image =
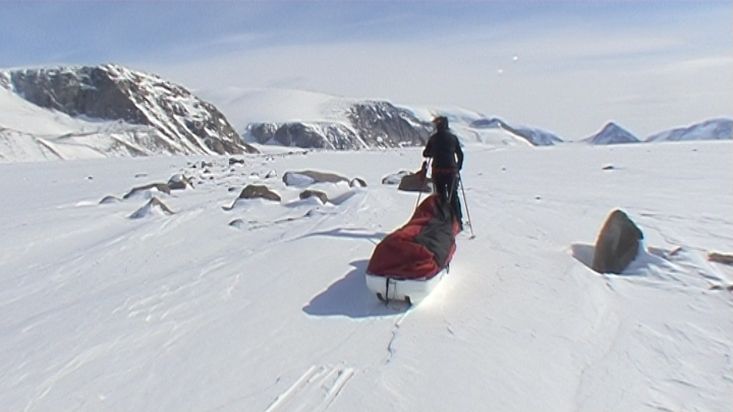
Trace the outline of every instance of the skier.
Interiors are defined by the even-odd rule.
[[[450,201],[451,209],[462,230],[463,226],[461,207],[458,195],[458,173],[462,168],[464,157],[458,138],[449,130],[448,119],[444,116],[436,116],[433,121],[436,131],[429,139],[423,151],[423,157],[432,158],[432,177],[435,191],[443,203]]]

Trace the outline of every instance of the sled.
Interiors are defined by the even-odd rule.
[[[429,295],[443,278],[450,271],[447,266],[435,275],[429,278],[406,279],[381,275],[365,274],[367,288],[376,295],[379,300],[386,303],[393,301],[403,301],[411,305],[415,305],[419,303]]]

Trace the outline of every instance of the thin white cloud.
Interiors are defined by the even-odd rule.
[[[221,39],[224,44],[236,46],[226,53],[175,64],[144,64],[150,68],[196,89],[285,87],[353,97],[384,98],[406,104],[457,106],[505,117],[509,120],[547,128],[571,139],[589,135],[611,119],[617,121],[643,137],[668,126],[733,113],[733,81],[732,58],[714,47],[696,47],[694,43],[704,28],[682,30],[674,25],[625,28],[621,27],[598,27],[573,20],[569,22],[555,21],[538,28],[533,21],[459,30],[454,34],[420,38],[338,41],[253,48],[246,46],[251,37]],[[240,50],[236,47],[239,39],[246,44]]]

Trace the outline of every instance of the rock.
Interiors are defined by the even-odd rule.
[[[349,182],[349,186],[352,187],[357,187],[355,186],[362,187],[367,187],[367,185],[366,181],[360,178],[354,178]]]
[[[614,170],[615,168],[615,166],[611,164],[609,164],[604,166],[603,166],[602,170]]]
[[[153,196],[143,207],[139,209],[129,216],[130,219],[136,219],[143,218],[148,216],[157,215],[170,215],[174,213],[167,205],[157,198]]]
[[[268,188],[267,186],[261,185],[254,185],[250,184],[243,189],[239,196],[239,199],[246,199],[261,198],[277,202],[281,201],[281,197],[276,193]]]
[[[189,178],[182,174],[174,174],[169,180],[167,184],[170,190],[183,190],[189,187],[193,188],[193,184]]]
[[[400,170],[399,172],[383,177],[382,182],[382,184],[391,185],[399,185],[403,177],[410,174],[412,172],[405,170]]]
[[[233,158],[229,158],[228,163],[230,166],[236,164],[245,165],[245,161],[242,159]]]
[[[228,223],[228,225],[236,228],[241,229],[247,226],[247,223],[242,219],[234,219]]]
[[[299,196],[300,199],[306,199],[312,197],[317,197],[324,204],[328,202],[328,198],[327,194],[321,191],[313,190],[306,190],[302,192],[301,192]]]
[[[410,173],[410,174],[403,176],[399,184],[398,189],[405,191],[412,191],[428,193],[433,192],[430,183],[430,179],[426,179],[419,173]]]
[[[726,254],[715,252],[710,252],[708,255],[708,260],[712,262],[715,262],[728,265],[733,265],[733,254]]]
[[[267,179],[277,177],[277,172],[275,170],[271,170],[265,175],[265,179]]]
[[[123,200],[115,196],[109,195],[100,200],[99,204],[107,204],[118,203],[122,201]]]
[[[593,270],[600,273],[611,273],[620,274],[636,258],[640,242],[643,238],[643,233],[627,215],[622,211],[617,209],[610,214],[603,226],[598,236],[595,246],[592,267]]]
[[[154,189],[167,194],[170,194],[170,189],[168,185],[164,183],[153,183],[146,185],[132,188],[127,194],[123,195],[123,199],[127,199],[133,196],[142,192]]]
[[[289,186],[306,186],[310,184],[326,182],[331,183],[337,183],[342,181],[348,183],[349,179],[339,175],[331,173],[307,170],[303,171],[293,172],[289,171],[284,174],[282,179],[285,184]]]

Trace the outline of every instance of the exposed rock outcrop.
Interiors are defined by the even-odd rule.
[[[299,198],[302,199],[307,199],[313,197],[315,197],[319,199],[323,204],[327,203],[329,199],[328,198],[327,194],[321,191],[315,190],[305,190],[299,194]]]
[[[164,203],[160,199],[153,197],[141,208],[136,211],[129,216],[130,219],[137,219],[144,218],[149,216],[158,215],[171,215],[175,213]]]
[[[250,184],[245,187],[240,194],[238,198],[241,199],[249,199],[262,198],[268,200],[279,202],[281,201],[281,197],[275,192],[270,189],[264,185],[256,185]]]
[[[142,193],[147,191],[156,190],[163,193],[170,194],[171,188],[165,183],[153,183],[142,186],[135,187],[123,196],[123,199],[127,199],[138,194]]]
[[[272,123],[253,123],[248,126],[247,132],[257,143],[300,147],[345,150],[354,150],[370,148],[385,148],[405,146],[416,146],[424,144],[432,131],[432,125],[417,118],[411,111],[397,107],[386,101],[364,101],[351,104],[338,115],[338,120],[313,121],[299,121]]]
[[[212,105],[197,98],[183,87],[164,80],[156,76],[131,70],[118,65],[108,64],[103,66],[30,69],[2,72],[7,87],[30,102],[44,108],[56,110],[75,117],[82,116],[98,119],[119,121],[131,125],[146,126],[155,132],[128,144],[128,149],[138,147],[138,154],[155,153],[180,154],[237,154],[247,152],[258,152],[255,148],[244,143],[223,115]]]
[[[352,187],[367,187],[367,185],[366,181],[360,178],[354,178],[349,182],[349,186]]]
[[[167,184],[170,190],[183,190],[189,187],[193,188],[193,183],[189,178],[182,174],[174,174],[169,180]]]
[[[595,246],[592,267],[593,270],[600,273],[609,273],[620,274],[636,258],[640,242],[643,238],[643,233],[627,215],[622,211],[617,209],[612,212],[605,222],[598,236]]]

